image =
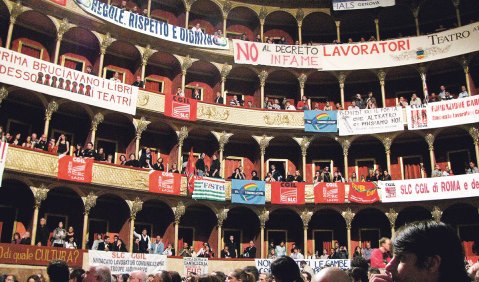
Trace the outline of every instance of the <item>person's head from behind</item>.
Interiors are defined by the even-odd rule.
[[[368,262],[365,258],[358,256],[357,256],[352,259],[351,260],[351,268],[352,268],[356,267],[361,268],[366,272],[367,272],[369,267]]]
[[[351,278],[346,274],[346,272],[338,268],[334,267],[326,267],[328,268],[324,268],[316,274],[314,281],[317,282],[350,282]]]
[[[450,227],[443,223],[438,223],[434,221],[419,221],[407,225],[401,228],[397,233],[393,243],[394,254],[393,258],[386,267],[386,271],[390,273],[394,281],[416,281],[431,282],[436,281],[440,282],[453,281],[457,282],[464,281],[470,281],[465,272],[463,247],[455,231]]]
[[[302,271],[301,274],[301,275],[303,278],[305,282],[310,282],[312,281],[312,277],[310,273],[306,271]]]
[[[254,281],[258,281],[259,279],[259,273],[258,269],[254,266],[247,266],[243,268],[244,271],[253,275],[255,279]]]
[[[86,282],[111,282],[111,272],[109,268],[105,266],[91,266],[87,272],[85,273],[83,281]]]
[[[254,276],[253,275],[253,274],[247,272],[241,269],[236,269],[228,274],[225,281],[232,282],[240,282],[238,281],[245,282],[252,282],[256,281]]]
[[[369,281],[367,270],[357,267],[353,267],[349,272],[349,275],[352,281],[355,282],[365,282]]]
[[[79,268],[77,268],[72,271],[69,276],[69,282],[82,282],[83,280],[83,276],[85,272],[83,269]],[[30,282],[29,280],[28,282]]]
[[[32,275],[28,277],[27,282],[40,282],[40,277],[37,275]],[[71,282],[71,280],[69,281]]]
[[[301,278],[300,270],[296,262],[290,257],[286,256],[283,256],[278,258],[272,262],[270,267],[272,276],[273,276],[276,282],[298,282],[303,281],[302,276]]]
[[[4,279],[5,282],[18,282],[18,280],[16,276],[14,275],[6,275]]]
[[[61,260],[54,260],[49,263],[49,264],[47,268],[47,273],[49,277],[51,282],[64,282],[69,280],[69,271],[68,266],[66,262]]]

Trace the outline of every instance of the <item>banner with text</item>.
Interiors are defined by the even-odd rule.
[[[332,0],[333,10],[338,11],[349,10],[364,9],[368,9],[382,7],[394,6],[395,4],[395,0]]]
[[[469,97],[445,101],[430,103],[420,106],[411,106],[407,107],[407,111],[408,129],[413,130],[429,128],[435,128],[447,126],[451,126],[464,124],[475,123],[479,122],[479,95]]]
[[[168,41],[197,47],[221,49],[229,49],[227,38],[214,35],[206,34],[200,31],[194,31],[182,27],[171,25],[166,22],[124,10],[114,6],[104,3],[99,0],[74,0],[84,11],[103,20],[130,30],[138,32],[164,40]]]
[[[309,68],[327,71],[370,69],[401,66],[443,59],[479,51],[479,27],[479,23],[474,23],[434,34],[415,37],[402,38],[384,41],[376,41],[346,44],[308,45],[288,45],[270,44],[237,40],[233,40],[234,60],[236,64],[264,65],[280,67]]]
[[[381,190],[382,195],[381,199],[383,203],[392,202],[403,202],[424,201],[450,199],[473,197],[479,197],[479,174],[470,174],[432,178],[426,178],[392,181],[379,181],[378,185]]]
[[[404,120],[402,108],[398,107],[388,107],[384,108],[369,109],[355,110],[346,110],[338,111],[338,122],[339,134],[340,136],[364,134],[370,134],[405,130],[404,129]]]
[[[324,182],[318,182],[314,187],[314,191],[315,203],[337,204],[345,202],[345,183],[337,182],[330,183]]]
[[[305,132],[337,132],[338,128],[337,127],[337,111],[325,111],[309,110],[311,111],[304,111],[304,116]]]
[[[297,205],[301,205],[305,203],[305,182],[271,182],[271,203],[274,204]]]
[[[76,157],[72,156],[64,155],[59,157],[58,164],[58,179],[86,183],[91,183],[92,179],[92,171],[94,159]]]
[[[300,268],[300,263],[304,261],[308,265],[312,268],[316,275],[321,269],[328,267],[336,267],[341,269],[346,270],[351,268],[350,264],[350,260],[346,259],[303,259],[299,260],[294,260]],[[273,260],[274,259],[255,259],[255,265],[259,272],[260,273],[271,273],[270,266]]]
[[[2,183],[3,175],[6,163],[8,148],[9,144],[6,142],[4,142],[0,141],[0,187],[2,187]]]
[[[165,97],[165,110],[164,114],[167,116],[183,120],[196,121],[197,117],[197,100],[178,96],[176,95],[170,95],[166,94]]]
[[[130,273],[133,271],[142,271],[148,274],[155,274],[163,270],[166,270],[167,259],[166,255],[119,252],[110,252],[89,250],[88,254],[89,266],[106,266],[110,268],[112,274],[117,274]]]
[[[187,277],[192,273],[194,273],[197,275],[201,275],[208,274],[208,258],[198,257],[185,257],[184,256],[183,261],[184,276]]]
[[[32,246],[28,245],[12,244],[0,243],[0,264],[29,265],[47,266],[52,260],[63,260],[71,267],[82,267],[83,263],[83,251],[81,250],[60,248]]]
[[[172,173],[161,171],[151,170],[149,174],[149,192],[163,194],[180,195],[181,178],[181,174],[177,173]]]
[[[193,199],[198,200],[206,200],[221,201],[225,201],[225,181],[222,179],[212,178],[206,177],[202,177],[196,176],[194,182],[194,190],[192,196]]]
[[[265,181],[242,180],[236,179],[232,179],[231,184],[232,185],[231,200],[232,203],[248,204],[263,205],[265,204]]]
[[[25,88],[33,91],[103,108],[135,115],[138,93],[138,88],[124,84],[115,82],[44,61],[30,56],[3,48],[0,48],[0,82]]]
[[[348,201],[361,204],[371,204],[380,200],[376,184],[373,182],[350,182],[349,184],[349,188]]]

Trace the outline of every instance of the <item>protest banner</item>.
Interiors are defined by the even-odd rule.
[[[0,243],[0,264],[29,265],[46,266],[53,260],[63,260],[71,267],[82,267],[83,261],[83,251],[81,250],[60,248],[46,247],[42,247],[26,245],[14,244]]]
[[[196,121],[197,117],[197,100],[178,96],[174,95],[170,95],[166,94],[165,97],[165,110],[164,114],[167,116],[183,120]]]
[[[208,274],[208,258],[198,257],[183,257],[183,262],[184,276],[187,277],[192,273],[194,273],[197,275],[201,275]]]
[[[376,202],[380,200],[376,184],[373,182],[351,182],[349,184],[349,188],[348,201],[361,204],[370,204]]]
[[[119,274],[130,273],[133,271],[142,271],[148,274],[154,274],[167,269],[167,256],[165,255],[119,252],[110,252],[89,250],[88,254],[89,266],[106,266],[110,268],[112,274]]]
[[[305,204],[305,182],[271,182],[271,203],[274,204],[297,205]]]
[[[205,177],[201,177],[197,176],[194,181],[194,190],[192,196],[193,199],[198,200],[206,200],[221,201],[225,201],[225,180],[221,179]]]
[[[330,204],[345,203],[345,184],[340,182],[335,182],[331,183],[325,182],[318,182],[314,187],[315,203],[325,203]]]
[[[398,107],[388,107],[384,108],[369,109],[355,110],[344,110],[338,111],[338,121],[339,135],[342,136],[364,134],[384,133],[385,132],[400,131],[404,130],[404,121],[402,108]]]
[[[231,202],[233,203],[263,205],[265,204],[265,181],[242,180],[236,179],[232,179],[232,185]]]
[[[370,9],[374,8],[383,7],[394,6],[395,4],[395,0],[333,0],[332,3],[334,12],[335,11],[353,10],[362,9]]]
[[[149,174],[149,192],[163,194],[180,195],[181,178],[181,174],[177,173],[172,173],[161,171],[151,170]]]
[[[309,111],[307,109],[304,113],[304,117],[305,131],[308,132],[332,132],[334,133],[338,131],[337,124],[337,111],[321,111],[313,110]]]
[[[61,155],[58,160],[58,179],[60,179],[78,182],[87,183],[91,183],[92,177],[93,159],[70,156],[66,155]]]
[[[322,269],[326,267],[337,267],[346,270],[351,268],[349,259],[303,259],[299,260],[295,260],[299,268],[302,261],[306,262],[306,264],[310,266],[316,274]],[[259,272],[260,273],[271,273],[270,266],[273,260],[274,259],[255,259],[255,265]]]

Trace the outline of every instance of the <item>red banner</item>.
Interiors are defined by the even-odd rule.
[[[181,178],[181,174],[176,173],[172,173],[160,171],[156,171],[152,170],[149,175],[149,192],[156,193],[165,194],[180,195]]]
[[[305,203],[305,182],[271,182],[271,203],[276,204],[297,205]]]
[[[372,182],[352,182],[348,184],[350,185],[348,198],[350,202],[358,203],[363,204],[370,204],[379,201],[379,197],[376,184]]]
[[[9,244],[2,243],[0,246],[0,264],[30,265],[47,266],[51,260],[65,260],[70,267],[82,267],[83,261],[83,251],[81,250],[61,248],[45,247],[40,247],[27,245]]]
[[[91,183],[92,179],[92,175],[93,159],[87,159],[64,155],[59,158],[58,163],[58,179],[60,179],[78,182],[87,183]]]
[[[195,99],[191,99],[174,95],[165,95],[165,110],[164,114],[167,116],[183,120],[196,121],[197,117],[197,102]]]
[[[326,183],[328,182],[320,182],[314,187],[314,191],[315,203],[328,203],[332,204],[343,203],[345,202],[345,184],[340,182]]]
[[[55,3],[59,5],[66,6],[66,0],[50,0],[50,1]]]

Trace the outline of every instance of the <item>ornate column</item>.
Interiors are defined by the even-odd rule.
[[[225,173],[225,166],[224,153],[224,149],[225,145],[229,142],[229,139],[233,134],[223,131],[219,137],[219,141],[218,139],[219,145],[219,158],[221,167],[220,168],[220,176],[223,178],[225,178],[224,171]]]
[[[191,2],[193,1],[186,0],[185,3],[185,29],[189,29],[189,15],[191,7],[190,1]]]
[[[312,139],[305,136],[303,136],[300,141],[299,144],[301,148],[302,158],[302,166],[303,174],[302,172],[303,180],[306,181],[306,167],[307,149],[308,149]]]
[[[295,18],[296,18],[298,27],[298,40],[300,45],[302,45],[302,22],[304,18],[304,12],[300,7],[297,11]]]
[[[441,218],[443,213],[441,209],[439,208],[441,207],[435,206],[434,205],[432,212],[431,210],[431,214],[434,220],[439,223],[440,221],[441,223]]]
[[[303,224],[303,236],[304,248],[303,253],[305,258],[307,257],[308,253],[308,225],[312,217],[313,213],[307,209],[303,211],[302,212],[300,216],[302,220]]]
[[[12,38],[13,30],[16,20],[16,19],[19,15],[23,13],[23,7],[20,1],[18,1],[14,3],[10,14],[10,21],[8,29],[6,43],[5,47],[6,49],[10,49],[11,42]]]
[[[128,200],[127,201],[130,207],[130,222],[129,243],[129,249],[128,249],[130,253],[133,252],[134,233],[136,216],[138,212],[142,210],[143,201],[138,198],[140,197],[136,197],[134,201]]]
[[[412,11],[414,17],[416,28],[416,35],[419,36],[421,35],[420,31],[419,20],[418,15],[419,17],[419,7],[415,7],[417,8],[413,8]]]
[[[390,208],[388,213],[387,211],[385,214],[387,217],[390,223],[391,231],[391,238],[394,237],[395,233],[395,223],[398,216],[398,213],[394,210],[396,209]]]
[[[344,109],[345,105],[345,92],[344,90],[345,86],[345,82],[347,75],[345,72],[340,72],[338,76],[338,78],[340,89],[340,93],[341,105]]]
[[[33,220],[31,238],[31,246],[35,245],[37,229],[38,221],[39,211],[41,204],[47,197],[49,189],[44,184],[40,184],[39,187],[36,187],[30,186],[30,188],[33,194],[35,202],[34,203],[34,207]],[[14,232],[16,232],[16,219],[15,217],[14,228]]]
[[[337,138],[336,140],[339,142],[343,150],[344,164],[344,173],[345,181],[348,181],[349,177],[349,173],[348,168],[349,170],[348,161],[348,152],[351,145],[350,141],[347,139],[341,139]]]
[[[227,17],[231,9],[232,9],[232,5],[231,1],[228,0],[223,3],[222,13],[223,11],[223,34],[226,39],[227,37]]]
[[[298,76],[297,80],[298,78],[300,89],[300,95],[299,99],[300,101],[305,94],[304,93],[305,83],[307,79],[307,75],[303,73],[302,73]]]
[[[146,68],[149,58],[153,55],[155,51],[150,48],[152,47],[148,44],[144,50],[142,55],[141,68],[141,79],[144,83],[144,85],[146,84],[145,80],[145,76]]]
[[[391,173],[391,151],[390,151],[393,139],[393,138],[389,136],[386,136],[381,139],[381,140],[384,146],[386,155],[387,167],[388,173]]]
[[[226,96],[225,85],[226,79],[230,72],[232,68],[233,67],[226,63],[222,66],[220,74],[221,76],[221,94],[223,98],[223,104],[226,104]]]
[[[467,90],[470,96],[471,94],[471,83],[470,78],[469,65],[470,61],[468,57],[464,56],[462,56],[460,61],[464,71],[466,84]]]
[[[262,6],[261,8],[258,16],[260,21],[260,33],[262,42],[264,42],[264,30],[265,20],[268,13],[267,8],[266,10],[265,6]]]
[[[51,101],[47,106],[46,110],[45,111],[45,120],[44,129],[44,133],[47,137],[48,139],[49,126],[52,116],[52,114],[58,110],[58,103],[55,101]]]
[[[336,28],[337,38],[338,43],[341,42],[340,29],[340,27],[341,21],[335,21]]]
[[[475,151],[476,161],[479,162],[479,129],[476,127],[473,127],[469,128],[469,133],[471,136],[473,140]]]
[[[180,201],[177,205],[176,207],[172,207],[172,208],[174,215],[174,247],[176,251],[177,253],[178,251],[178,242],[179,226],[181,219],[181,217],[185,214],[186,208],[183,202]]]
[[[421,65],[417,66],[419,67],[417,68],[421,78],[423,89],[423,96],[425,99],[428,95],[427,83],[426,78],[427,69],[426,66],[421,64]]]
[[[6,87],[3,85],[0,89],[0,106],[4,99],[5,100],[7,98],[9,93]]]
[[[380,83],[381,95],[382,103],[382,107],[386,107],[386,97],[385,84],[386,72],[382,69],[378,71],[377,74]]]
[[[150,17],[151,15],[151,8],[152,0],[148,0],[147,7],[147,16]]]
[[[217,215],[217,229],[218,233],[217,250],[218,257],[220,257],[221,252],[222,248],[223,236],[222,227],[223,223],[226,219],[228,214],[229,209],[223,208],[225,209],[220,210]]]
[[[139,155],[138,155],[140,148],[140,142],[142,133],[147,129],[147,127],[151,122],[146,120],[144,117],[141,117],[141,119],[133,119],[133,123],[135,126],[136,130],[135,149],[135,154],[138,159],[139,157]]]
[[[69,22],[68,18],[64,18],[60,24],[58,29],[57,34],[55,49],[54,56],[54,64],[58,64],[58,61],[61,44],[62,39],[65,32],[69,30],[71,26]]]
[[[180,131],[176,131],[178,138],[178,147],[177,166],[178,169],[181,173],[182,163],[182,149],[184,142],[184,141],[188,136],[188,129],[186,126],[182,126],[184,127],[181,127]]]
[[[379,24],[379,20],[380,19],[376,18],[374,20],[376,31],[376,38],[379,42],[380,38],[380,33]]]
[[[181,86],[183,92],[185,89],[186,79],[187,69],[190,68],[193,62],[190,56],[189,55],[185,57],[184,56],[181,66],[181,71],[182,75],[181,80]]]
[[[435,166],[435,161],[434,146],[435,136],[431,133],[427,133],[425,136],[425,141],[427,142],[429,151],[430,161],[431,168],[431,172],[434,170]]]
[[[269,142],[272,138],[273,137],[268,137],[265,135],[261,136],[263,137],[254,137],[259,144],[260,148],[260,158],[261,170],[260,168],[261,179],[264,179],[265,175],[265,151],[268,146],[269,146]]]
[[[92,192],[90,192],[86,197],[82,197],[82,198],[84,205],[84,212],[83,231],[82,235],[83,233],[82,249],[86,250],[87,247],[86,244],[88,240],[89,226],[89,213],[92,208],[96,205],[97,196]]]
[[[346,210],[342,212],[342,215],[346,222],[347,234],[347,242],[348,254],[348,258],[351,258],[351,225],[353,220],[355,216],[355,213],[349,208],[346,209]]]
[[[266,223],[269,219],[269,211],[265,209],[263,209],[258,215],[260,223],[260,256],[261,254],[260,258],[264,258],[266,257],[265,254],[265,227]]]
[[[104,34],[102,37],[102,41],[100,47],[100,58],[99,63],[98,76],[101,77],[103,76],[103,71],[104,57],[106,53],[107,48],[115,41],[115,39],[111,37],[110,33],[108,31],[105,36]]]
[[[460,4],[460,0],[452,0],[454,6],[456,11],[457,23],[459,27],[462,26],[461,21],[460,9],[459,8]]]
[[[90,143],[91,141],[94,145],[95,143],[96,138],[96,134],[98,127],[98,125],[104,121],[104,117],[102,113],[97,113],[93,118],[92,123],[91,121],[91,126]]]
[[[264,94],[264,89],[267,78],[269,74],[266,70],[262,70],[259,74],[258,76],[260,81],[260,101],[261,103],[260,108],[263,108],[264,106],[265,101],[264,100],[265,95]]]

